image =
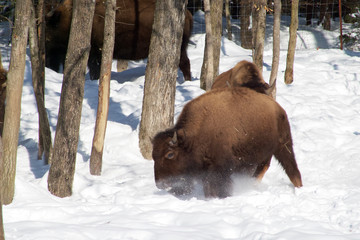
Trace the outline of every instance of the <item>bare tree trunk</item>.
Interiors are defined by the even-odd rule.
[[[12,45],[9,71],[7,76],[6,99],[7,97],[6,104],[4,124],[3,135],[3,143],[4,151],[3,160],[0,166],[4,171],[1,177],[1,182],[2,200],[3,204],[10,204],[12,201],[14,196],[15,180],[16,164],[18,141],[20,123],[21,103],[21,99],[24,77],[25,65],[26,49],[28,37],[28,24],[30,17],[30,5],[32,4],[31,0],[23,0],[21,1],[16,1],[15,14],[15,27],[12,34]]]
[[[250,19],[252,8],[252,0],[241,0],[241,10],[240,19],[241,17],[240,24],[240,29],[241,27],[240,34],[241,46],[246,49],[251,49],[253,48],[252,39],[252,31],[249,29],[250,25]]]
[[[204,60],[201,71],[200,84],[201,88],[206,90],[211,88],[213,80],[217,77],[219,71],[220,51],[221,47],[222,25],[222,11],[223,7],[222,0],[211,0],[210,3],[211,30],[211,40],[207,39],[205,43]],[[205,62],[210,58],[207,54],[208,54],[208,50],[206,50],[210,41],[213,47],[212,51],[213,57],[213,71],[212,69],[213,76],[205,77],[204,73],[208,74],[208,67],[210,67],[210,64]],[[206,85],[205,79],[209,79],[210,83]],[[207,33],[206,38],[209,37]],[[205,7],[205,1],[204,4]]]
[[[269,83],[272,87],[274,83],[275,85],[278,72],[279,63],[280,49],[280,30],[281,10],[281,0],[274,0],[274,13],[273,34],[273,53],[272,66]],[[274,100],[275,98],[276,100],[276,84],[271,94]]]
[[[128,66],[128,60],[126,60],[118,59],[117,62],[117,72],[121,72],[127,70]]]
[[[86,68],[90,49],[90,39],[95,5],[95,1],[89,0],[74,0],[73,5],[73,16],[70,33],[68,49],[65,64],[63,81],[57,125],[53,152],[53,156],[48,178],[48,188],[51,193],[59,197],[66,197],[72,195],[72,187],[74,176],[77,149],[79,137],[79,131],[81,116],[82,104],[84,93],[84,88]]]
[[[225,0],[225,10],[226,22],[227,32],[227,36],[229,40],[232,40],[232,29],[231,22],[230,5],[230,0]]]
[[[0,190],[0,240],[5,240],[5,236],[4,232],[3,221],[2,204],[2,199],[1,194],[2,194]],[[2,140],[0,136],[0,162],[2,161],[1,159],[3,159],[3,149]],[[3,169],[0,169],[0,177],[3,173]],[[0,63],[1,61],[1,56],[0,58]],[[0,67],[2,67],[1,65]]]
[[[115,24],[116,4],[116,0],[106,0],[106,10],[104,30],[104,40],[102,54],[100,77],[98,105],[96,122],[94,135],[91,154],[90,161],[90,173],[93,175],[101,175],[102,165],[102,161],[104,142],[106,130],[109,107],[110,86],[111,74],[111,69],[112,65],[114,44],[115,36]]]
[[[39,142],[38,159],[42,159],[43,152],[45,155],[45,162],[49,163],[51,156],[52,147],[51,132],[44,101],[44,94],[45,72],[45,65],[43,56],[41,56],[40,45],[40,39],[37,34],[42,32],[38,31],[35,13],[35,9],[33,5],[31,5],[31,13],[29,31],[29,40],[31,56],[32,72],[32,80],[34,89],[35,97],[37,103],[39,120]]]
[[[214,75],[214,54],[213,39],[211,18],[210,5],[210,0],[204,0],[205,21],[206,31],[206,37],[205,41],[206,41],[205,45],[203,62],[200,81],[200,87],[205,90],[210,90],[213,83]]]
[[[211,25],[212,29],[212,33],[214,37],[213,39],[213,43],[214,51],[213,49],[214,59],[214,79],[218,76],[219,72],[220,54],[221,47],[222,27],[222,20],[223,4],[223,0],[211,0],[211,10],[210,8],[211,14],[212,23]]]
[[[156,6],[147,67],[146,71],[143,103],[143,107],[140,125],[139,140],[139,145],[142,155],[147,159],[152,159],[152,145],[151,140],[157,132],[173,125],[174,115],[174,108],[176,84],[177,71],[180,58],[180,49],[183,30],[183,26],[185,18],[185,12],[187,0],[157,0]],[[159,50],[158,46],[162,48]]]
[[[292,1],[291,10],[291,21],[289,31],[290,35],[289,40],[287,57],[285,75],[285,83],[290,85],[293,81],[293,69],[295,52],[296,44],[297,33],[298,23],[298,12],[299,0],[294,0]]]
[[[259,69],[261,73],[263,69],[263,59],[264,43],[265,39],[266,21],[266,11],[267,1],[265,0],[256,0],[254,5],[257,17],[256,25],[256,30],[254,38],[254,47],[253,62]]]

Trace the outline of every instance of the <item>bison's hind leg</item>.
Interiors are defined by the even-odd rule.
[[[269,168],[271,160],[271,156],[270,159],[258,165],[253,176],[254,177],[260,182],[261,182],[261,181],[264,176],[266,172]]]

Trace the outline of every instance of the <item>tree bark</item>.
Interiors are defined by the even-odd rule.
[[[272,66],[269,83],[272,87],[274,83],[275,85],[278,72],[279,63],[280,51],[280,30],[281,10],[281,0],[274,0],[274,13],[273,34],[273,53]],[[271,94],[274,100],[275,98],[276,100],[276,84]]]
[[[90,49],[90,38],[95,5],[95,1],[89,0],[74,0],[73,5],[73,16],[70,33],[68,50],[66,57],[61,95],[59,111],[53,151],[53,156],[48,178],[48,188],[51,193],[59,197],[66,197],[72,195],[72,187],[74,176],[77,149],[79,137],[79,131],[81,116],[82,104],[84,93],[84,88],[86,68]]]
[[[254,40],[254,49],[253,62],[259,69],[261,73],[263,69],[263,59],[264,43],[265,39],[266,21],[266,11],[267,1],[265,0],[256,0],[254,5],[257,17],[256,25],[257,23],[256,30]]]
[[[146,71],[143,103],[143,107],[140,125],[139,140],[139,144],[140,150],[145,159],[152,159],[152,145],[151,140],[157,132],[173,125],[174,115],[174,107],[177,72],[180,56],[180,49],[183,31],[183,26],[185,18],[186,0],[157,0],[156,6],[147,67]],[[161,46],[160,51],[158,46]]]
[[[104,30],[104,42],[102,50],[102,55],[100,77],[98,104],[97,115],[94,135],[91,154],[90,161],[90,173],[93,175],[101,175],[102,165],[102,161],[104,142],[106,130],[109,107],[110,84],[111,76],[111,69],[112,65],[114,44],[115,36],[115,24],[116,4],[116,0],[106,0],[106,10]]]
[[[201,88],[205,89],[211,89],[212,84],[213,80],[218,76],[219,71],[220,51],[221,47],[222,25],[222,20],[223,0],[211,0],[210,3],[211,30],[212,36],[212,40],[206,40],[205,45],[204,60],[201,71],[200,84]],[[212,52],[213,56],[213,68],[212,73],[213,71],[213,76],[208,78],[212,81],[206,87],[205,79],[209,79],[203,75],[208,72],[207,68],[211,65],[206,63],[206,62],[209,57],[208,55],[207,46],[208,42],[211,42],[213,48]]]
[[[16,164],[18,140],[20,124],[21,102],[22,89],[24,78],[25,65],[26,49],[28,37],[28,24],[30,17],[30,5],[32,4],[31,0],[22,0],[16,1],[15,12],[15,26],[12,35],[12,45],[9,71],[7,76],[6,99],[7,97],[6,103],[3,134],[3,141],[4,153],[3,160],[0,166],[4,171],[1,177],[1,182],[2,200],[3,204],[10,204],[12,201],[14,196],[15,180]]]
[[[241,27],[240,34],[241,46],[246,49],[251,49],[253,48],[252,39],[252,31],[249,29],[250,25],[250,19],[252,8],[252,1],[250,0],[241,0],[241,10],[240,19],[241,17],[240,24],[240,29]]]
[[[205,21],[206,31],[206,37],[205,41],[206,41],[205,45],[203,62],[200,81],[200,87],[205,90],[207,91],[211,89],[213,83],[214,75],[214,54],[213,39],[214,37],[212,33],[212,24],[211,19],[210,4],[210,0],[204,0]]]
[[[31,5],[31,11],[29,31],[29,41],[31,57],[32,71],[32,81],[38,110],[39,124],[39,140],[38,159],[42,159],[42,155],[44,154],[45,163],[47,164],[50,162],[52,147],[51,132],[44,101],[45,70],[45,64],[44,60],[43,51],[40,51],[41,37],[42,31],[38,31],[37,23],[36,22],[35,9],[33,5]]]
[[[290,85],[293,81],[293,69],[295,52],[296,44],[297,33],[298,23],[298,12],[299,0],[294,0],[292,1],[291,10],[291,21],[289,31],[290,35],[289,40],[287,57],[285,75],[285,83]]]

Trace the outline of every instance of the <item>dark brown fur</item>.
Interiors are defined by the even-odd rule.
[[[290,128],[286,113],[281,106],[268,96],[244,87],[236,88],[221,88],[210,91],[191,101],[185,106],[174,127],[156,135],[153,140],[153,154],[156,185],[160,188],[169,190],[178,195],[192,192],[192,184],[194,180],[199,180],[203,185],[206,197],[225,197],[231,194],[231,174],[248,174],[261,180],[269,166],[273,154],[278,160],[295,187],[302,187],[301,175],[298,169],[293,149]]]
[[[6,92],[6,91],[7,71],[1,67],[0,68],[0,136],[2,136],[2,133],[4,121],[5,110]]]
[[[114,59],[137,60],[147,58],[149,50],[150,40],[154,15],[155,4],[156,0],[117,0],[117,7],[115,33]],[[72,13],[72,0],[66,0],[55,9],[47,14],[46,21],[46,54],[47,58],[46,62],[46,66],[56,71],[59,71],[60,66],[64,64],[70,29]],[[96,0],[96,4],[91,39],[91,49],[88,64],[91,79],[98,79],[100,74],[101,50],[103,42],[105,7],[104,1],[100,0]],[[193,21],[191,13],[187,10],[186,13],[179,66],[184,76],[185,80],[191,80],[190,62],[188,58],[186,50],[188,45],[192,29]]]
[[[220,88],[235,87],[247,87],[252,89],[260,93],[263,93],[269,95],[272,90],[268,83],[265,82],[259,70],[255,64],[245,60],[238,62],[234,67],[227,71],[219,75],[215,80],[213,84],[212,89]]]

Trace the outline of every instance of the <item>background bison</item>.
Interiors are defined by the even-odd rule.
[[[264,80],[261,73],[258,68],[255,64],[245,60],[238,63],[231,69],[221,74],[215,79],[213,84],[212,89],[220,88],[235,87],[247,87],[252,89],[258,92],[263,93],[267,95],[270,95],[272,91],[275,86],[275,83],[271,86],[267,83]]]
[[[117,0],[116,20],[115,33],[114,59],[137,60],[147,58],[149,49],[156,0],[141,0],[137,1],[131,0]],[[46,17],[46,66],[58,72],[63,64],[64,65],[69,36],[72,13],[72,0],[66,0],[55,9],[49,12]],[[91,49],[88,64],[91,79],[98,79],[100,74],[101,50],[103,42],[105,7],[105,2],[100,0],[96,0],[96,4],[91,37]],[[190,11],[186,12],[179,67],[183,73],[185,80],[191,80],[190,63],[186,51],[192,29],[193,20]]]
[[[290,128],[286,113],[272,98],[245,87],[237,87],[235,88],[223,88],[210,91],[191,101],[185,106],[174,127],[156,135],[153,140],[153,154],[156,185],[160,188],[168,190],[176,195],[189,194],[193,189],[193,182],[198,180],[203,183],[205,197],[225,197],[231,195],[231,174],[248,174],[261,180],[268,168],[273,154],[277,159],[296,188],[302,186],[301,174],[298,169],[293,149]]]

